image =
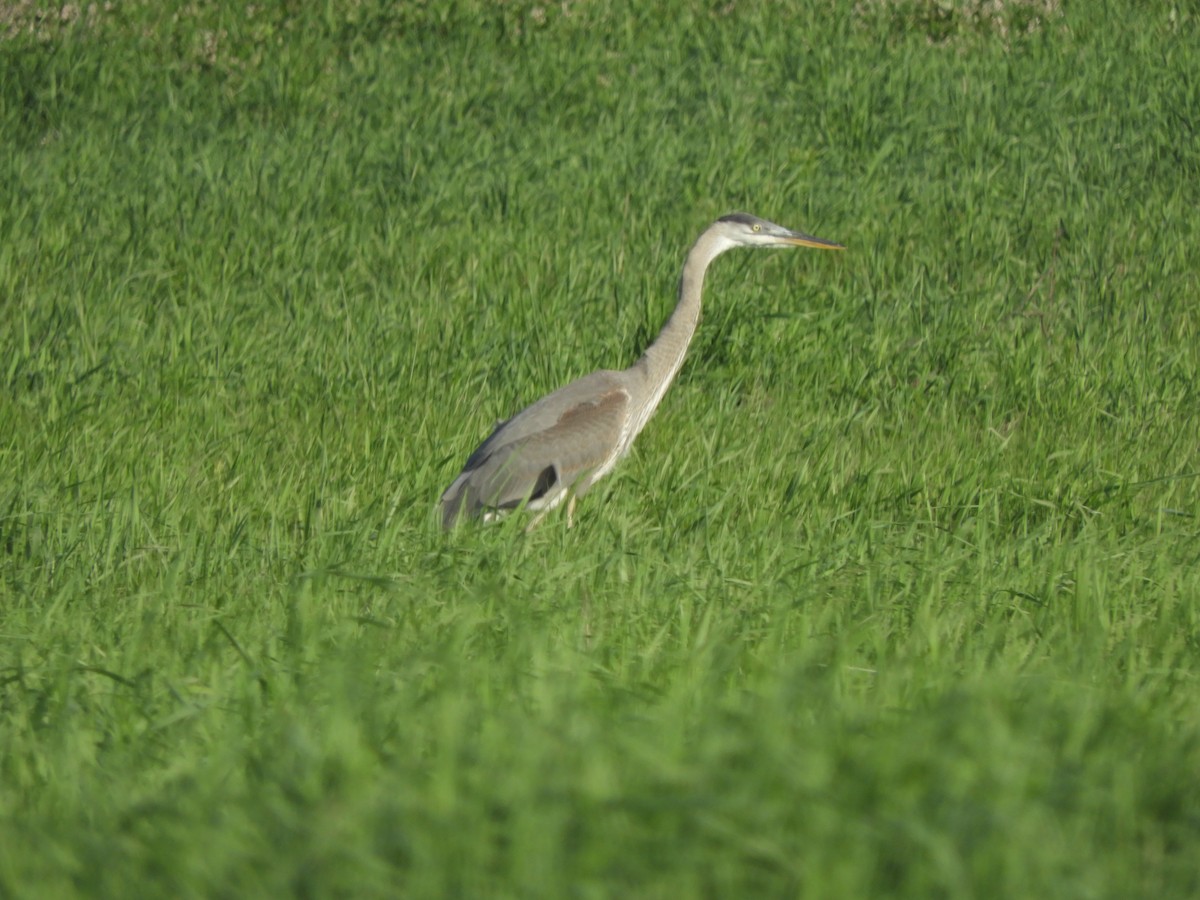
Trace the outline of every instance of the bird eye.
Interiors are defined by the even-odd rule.
[[[751,226],[753,227],[752,228],[753,232],[757,233],[761,231],[761,225],[756,223]]]

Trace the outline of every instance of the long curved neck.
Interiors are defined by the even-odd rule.
[[[689,252],[682,271],[677,305],[656,339],[629,371],[641,377],[644,384],[644,394],[640,401],[630,440],[644,426],[682,364],[700,318],[704,279],[708,266],[717,256],[736,245],[711,227],[701,235]]]

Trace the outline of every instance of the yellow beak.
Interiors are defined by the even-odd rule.
[[[800,232],[792,232],[787,236],[780,239],[788,244],[819,249],[840,250],[846,249],[844,245]]]

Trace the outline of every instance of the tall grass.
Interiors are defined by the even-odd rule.
[[[0,25],[0,378],[0,894],[14,896],[1193,896],[1200,887],[1200,610],[1198,337],[1200,34],[1189,6],[998,4],[717,5],[675,1],[662,8],[620,3],[228,5],[134,4],[46,10],[17,4]],[[847,254],[730,254],[709,275],[705,318],[685,368],[630,458],[581,503],[574,530],[553,517],[527,537],[519,520],[442,535],[433,509],[440,492],[493,422],[575,375],[631,363],[667,316],[686,246],[713,217],[740,208],[850,245]]]

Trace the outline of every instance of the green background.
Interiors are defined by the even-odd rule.
[[[5,7],[0,23],[0,896],[1187,897],[1200,893],[1200,421],[1197,293],[1200,249],[1200,12],[1194,2],[750,2],[134,3]],[[704,318],[682,373],[628,459],[581,502],[573,530],[556,514],[526,537],[521,520],[441,534],[435,502],[494,421],[588,370],[629,366],[667,318],[686,247],[713,218],[740,209],[847,244],[846,253],[730,253],[710,271]]]

